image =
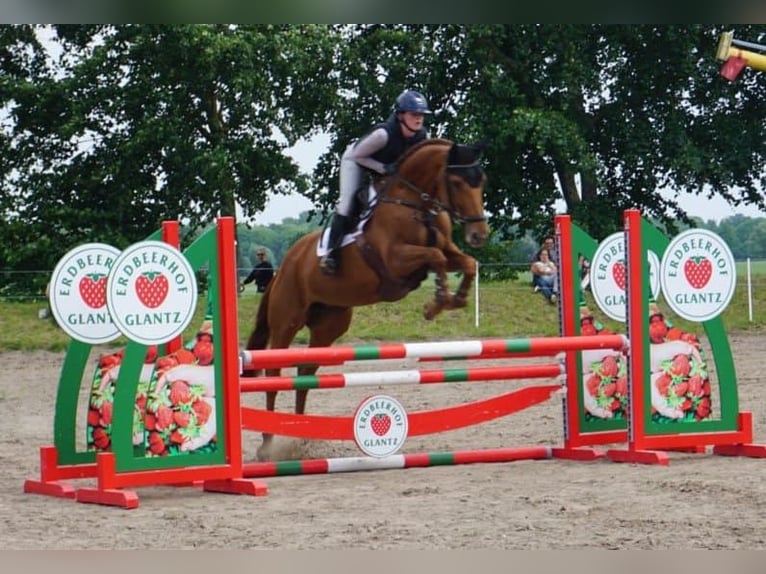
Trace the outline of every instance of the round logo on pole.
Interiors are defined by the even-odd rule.
[[[733,297],[736,285],[736,270],[734,258],[727,244],[714,232],[701,229],[690,229],[676,236],[667,247],[662,259],[661,270],[661,280],[665,301],[677,315],[690,321],[703,322],[714,318],[724,311]]]
[[[628,272],[626,260],[624,232],[616,232],[603,240],[599,245],[593,257],[590,270],[590,284],[592,293],[598,306],[606,315],[615,320],[623,322],[626,320],[627,288]],[[654,300],[658,297],[660,290],[660,282],[659,275],[660,263],[659,258],[653,251],[647,251],[650,289]]]
[[[178,249],[166,243],[158,241],[143,241],[128,247],[116,260],[107,281],[107,302],[112,318],[121,332],[130,339],[146,345],[153,345],[167,342],[180,335],[193,319],[197,303],[197,287],[195,275],[188,261]]]
[[[379,458],[389,456],[395,453],[403,446],[408,434],[408,416],[402,405],[395,399],[386,395],[375,395],[364,400],[356,410],[354,418],[354,436],[357,446],[368,456]]]
[[[52,312],[59,326],[73,339],[90,344],[103,344],[120,337],[120,332],[110,315],[107,304],[107,279],[111,269],[120,252],[116,247],[101,243],[89,243],[78,246],[67,253],[58,261],[51,277],[48,296]]]

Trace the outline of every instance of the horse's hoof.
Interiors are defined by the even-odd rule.
[[[433,304],[428,304],[424,305],[423,315],[426,320],[430,321],[434,319],[438,315],[440,308],[432,303]]]
[[[271,443],[262,443],[257,449],[256,453],[256,457],[259,462],[267,462],[271,461]]]
[[[467,306],[467,299],[465,298],[460,297],[456,296],[457,297],[453,297],[452,303],[452,307],[455,308],[463,308]]]

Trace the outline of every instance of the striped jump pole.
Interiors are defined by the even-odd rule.
[[[245,350],[240,353],[243,370],[292,367],[306,364],[317,365],[335,365],[350,361],[436,357],[442,358],[465,359],[505,358],[512,355],[517,357],[550,356],[559,352],[606,348],[623,350],[629,348],[628,338],[621,334],[609,335],[536,338],[474,340],[416,343],[393,343],[378,345],[291,348],[283,349]]]
[[[240,382],[240,392],[263,392],[322,389],[384,385],[423,384],[488,381],[535,378],[552,378],[564,374],[563,363],[532,365],[484,367],[474,367],[466,369],[405,370],[398,371],[286,376],[258,377],[241,377]]]
[[[326,474],[362,471],[456,465],[478,463],[498,463],[522,460],[538,460],[551,458],[551,448],[546,446],[532,446],[530,447],[487,449],[429,453],[397,454],[382,458],[360,457],[335,458],[269,462],[246,463],[243,468],[244,476],[250,478],[295,475]]]

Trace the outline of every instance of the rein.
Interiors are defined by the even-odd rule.
[[[428,223],[441,212],[447,210],[452,220],[462,224],[467,223],[473,223],[486,221],[486,216],[475,216],[467,217],[454,210],[453,188],[449,180],[449,174],[455,174],[459,170],[463,170],[479,166],[478,160],[468,164],[448,164],[445,169],[444,177],[449,203],[445,204],[441,202],[433,195],[426,192],[396,172],[386,183],[379,201],[404,206],[428,214]],[[399,181],[408,189],[419,195],[420,204],[404,199],[387,197],[386,192],[395,181]]]

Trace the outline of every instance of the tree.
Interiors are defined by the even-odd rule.
[[[50,269],[66,249],[84,241],[103,241],[122,247],[147,235],[164,219],[181,218],[191,232],[219,214],[233,214],[239,204],[246,219],[264,208],[267,193],[303,192],[326,215],[337,200],[338,159],[345,146],[390,113],[396,96],[406,87],[424,91],[435,114],[429,121],[431,134],[463,142],[486,140],[486,209],[499,241],[533,233],[538,238],[548,233],[559,201],[578,224],[600,238],[620,227],[622,209],[633,206],[671,227],[691,222],[677,204],[660,193],[663,189],[692,191],[702,197],[720,195],[730,203],[764,207],[766,116],[764,73],[748,69],[735,84],[721,79],[715,52],[721,25],[373,25],[350,26],[72,25],[38,29],[31,26],[0,26],[0,105],[5,113],[0,134],[0,268]],[[283,151],[292,144],[319,131],[331,133],[331,145],[310,180]],[[765,26],[735,26],[735,37],[758,41],[766,32]],[[38,35],[48,29],[63,49],[52,61]]]
[[[182,219],[191,233],[218,215],[234,215],[239,204],[246,219],[263,209],[268,193],[304,192],[309,180],[283,150],[301,138],[328,126],[321,111],[337,92],[333,82],[337,44],[329,27],[316,26],[140,25],[66,25],[43,29],[9,26],[0,28],[5,55],[0,64],[8,79],[1,84],[0,103],[10,114],[3,131],[0,177],[2,181],[3,239],[2,267],[52,268],[65,249],[86,241],[106,241],[120,248],[143,238],[165,219]],[[46,58],[45,47],[36,33],[49,33],[62,47],[57,59]]]
[[[378,26],[356,29],[342,56],[348,60],[339,68],[341,85],[355,86],[355,103],[345,106],[362,112],[353,117],[340,111],[333,117],[336,138],[332,155],[338,155],[353,133],[356,137],[371,120],[385,114],[397,91],[408,86],[421,87],[437,112],[431,123],[432,133],[463,141],[486,139],[489,143],[486,162],[489,178],[486,203],[494,230],[504,236],[534,230],[538,237],[550,231],[557,200],[562,200],[575,221],[596,237],[604,237],[621,225],[621,210],[633,206],[673,227],[677,221],[690,222],[676,202],[660,194],[662,189],[691,191],[702,196],[721,195],[731,204],[764,205],[766,76],[752,71],[733,85],[720,78],[715,52],[720,26],[700,25],[649,26],[607,25],[566,25]],[[738,26],[735,36],[756,40],[766,32],[765,26]],[[336,173],[323,161],[317,178],[329,188]]]

